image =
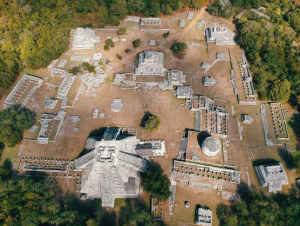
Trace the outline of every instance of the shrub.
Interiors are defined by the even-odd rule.
[[[118,54],[117,53],[117,58],[120,60],[122,60],[122,56]]]
[[[87,62],[83,62],[82,65],[82,66],[84,69],[89,71],[89,73],[90,73],[94,72],[95,68],[95,66],[91,65]]]
[[[75,67],[77,66],[74,67],[68,71],[70,72],[68,73],[72,73],[72,74],[76,75],[81,71],[80,68],[81,67]]]
[[[105,26],[106,25],[102,22],[99,22],[98,27],[100,28],[104,28]]]
[[[105,45],[104,48],[104,50],[108,51],[109,49],[109,45]]]
[[[141,44],[141,40],[139,39],[133,41],[133,46],[135,47],[139,47]]]
[[[128,53],[132,53],[132,50],[130,49],[125,49],[125,53],[130,54]]]
[[[105,44],[109,46],[110,47],[114,47],[115,45],[113,41],[111,40],[113,39],[107,39],[105,42]]]
[[[150,116],[149,116],[147,120],[145,122],[143,128],[144,129],[148,131],[152,132],[157,130],[160,124],[160,121],[157,116],[153,115],[152,115]]]
[[[180,59],[183,59],[185,55],[185,51],[187,48],[187,44],[184,42],[177,42],[173,44],[170,49],[172,50],[174,55]]]
[[[117,31],[117,35],[122,35],[126,34],[127,28],[128,27],[123,27],[119,28],[119,30]]]

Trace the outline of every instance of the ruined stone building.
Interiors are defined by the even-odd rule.
[[[282,185],[287,185],[288,183],[288,179],[284,169],[282,163],[275,163],[271,164],[267,164],[254,167],[256,173],[259,181],[262,187],[267,187],[268,191],[268,192],[272,192],[277,193],[277,192],[282,190]]]
[[[207,207],[201,206],[197,206],[196,209],[195,219],[195,223],[196,225],[207,226],[211,226],[212,224],[212,220],[213,214],[211,210]]]
[[[80,49],[93,49],[95,48],[95,44],[96,42],[100,42],[100,37],[95,34],[95,31],[91,30],[93,29],[85,28],[77,28],[74,33],[73,37],[72,48],[73,50]]]
[[[234,33],[227,28],[227,27],[219,25],[216,25],[216,26],[209,28],[208,27],[205,31],[207,42],[213,42],[217,45],[219,46],[230,45],[235,45],[234,37]]]
[[[136,136],[129,132],[125,132],[123,129],[114,127],[108,127],[101,139],[93,137],[88,138],[86,145],[86,149],[88,153],[80,157],[75,160],[75,166],[74,170],[82,171],[81,188],[82,196],[88,199],[101,198],[102,200],[102,206],[109,207],[114,207],[115,198],[135,198],[139,195],[140,172],[144,172],[147,168],[147,161],[137,155],[137,150],[141,149],[138,145],[140,141]],[[146,156],[148,155],[152,148],[148,144]]]
[[[138,64],[137,68],[135,70],[135,75],[157,75],[164,76],[166,71],[166,70],[164,67],[164,55],[162,52],[152,51],[143,51],[145,52],[139,54],[138,56],[138,60],[137,64]]]

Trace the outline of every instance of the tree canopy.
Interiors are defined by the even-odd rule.
[[[161,172],[155,172],[151,170],[148,170],[142,178],[142,180],[141,185],[145,191],[151,194],[153,198],[156,198],[159,202],[162,201],[166,200],[171,196],[171,192],[169,189],[170,184],[170,180],[168,179],[167,175],[163,175],[163,173]]]
[[[158,117],[154,115],[150,115],[152,116],[149,116],[147,120],[145,121],[143,126],[142,126],[144,129],[149,131],[152,132],[157,130],[160,124],[160,121]]]
[[[172,50],[174,55],[180,59],[183,59],[185,55],[185,51],[187,48],[187,44],[184,42],[177,42],[173,44],[170,49]]]
[[[0,142],[4,143],[10,147],[12,147],[21,142],[21,141],[23,137],[22,135],[24,131],[30,129],[35,122],[36,115],[35,112],[33,112],[25,108],[19,110],[19,106],[15,106],[0,112]]]
[[[141,40],[139,39],[137,39],[133,41],[133,46],[135,47],[139,47],[141,44]]]

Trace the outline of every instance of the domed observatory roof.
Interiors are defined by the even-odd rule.
[[[208,137],[202,142],[201,147],[202,151],[205,155],[210,156],[216,156],[221,150],[221,144],[219,140],[217,138],[213,137]]]

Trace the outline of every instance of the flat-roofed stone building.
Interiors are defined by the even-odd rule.
[[[209,28],[208,27],[205,31],[207,42],[215,42],[215,44],[219,46],[230,45],[235,45],[234,37],[234,33],[227,28],[227,27],[219,25],[216,25],[216,26]]]
[[[272,192],[277,193],[277,192],[282,190],[282,185],[287,185],[288,183],[288,179],[284,169],[282,163],[275,163],[271,164],[267,164],[254,167],[256,173],[259,181],[262,187],[267,187],[268,191],[268,192]]]
[[[211,210],[207,207],[201,206],[197,206],[196,209],[195,219],[195,223],[196,225],[207,226],[211,226],[212,224],[212,220],[213,214]]]
[[[89,150],[91,151],[75,160],[75,171],[82,171],[81,188],[81,193],[85,195],[87,199],[102,198],[102,206],[109,207],[114,207],[115,198],[137,198],[139,193],[140,172],[144,172],[147,168],[147,161],[137,155],[136,146],[139,141],[136,136],[126,132],[121,132],[121,128],[113,127],[108,127],[99,142],[96,138],[88,139],[87,145]]]
[[[95,31],[91,30],[93,29],[85,28],[77,28],[74,33],[73,37],[72,48],[73,50],[82,49],[93,49],[95,48],[95,44],[96,42],[100,42],[100,37],[95,34]]]
[[[164,67],[164,55],[162,52],[152,51],[144,51],[138,55],[137,68],[135,68],[135,75],[157,75],[164,76],[166,71],[166,69]]]

